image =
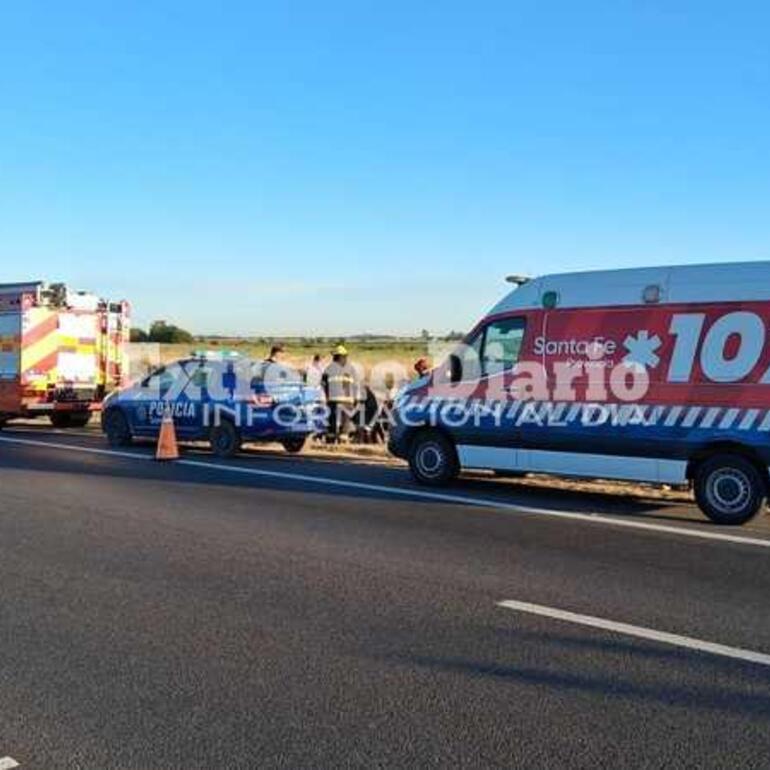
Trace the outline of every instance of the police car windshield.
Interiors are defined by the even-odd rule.
[[[142,387],[146,388],[155,386],[158,387],[170,387],[178,377],[180,370],[172,369],[168,369],[164,366],[149,374],[141,383]]]
[[[289,385],[294,386],[301,385],[303,381],[301,373],[292,367],[284,364],[266,361],[254,363],[251,368],[252,376],[252,382],[254,386],[277,387]]]

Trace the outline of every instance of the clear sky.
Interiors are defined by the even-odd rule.
[[[54,279],[133,302],[139,323],[161,317],[200,332],[256,334],[319,334],[464,330],[505,291],[505,274],[698,261],[770,259],[770,7],[767,3],[654,0],[591,2],[367,2],[101,2],[0,2],[0,280]]]

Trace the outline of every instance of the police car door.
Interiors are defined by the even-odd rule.
[[[186,391],[189,380],[189,376],[183,367],[173,364],[167,367],[162,367],[150,375],[141,383],[141,396],[133,401],[128,416],[134,433],[141,436],[154,436],[158,434],[164,414],[168,411],[172,414],[178,435],[183,436],[195,433],[195,420],[199,406],[192,403]]]

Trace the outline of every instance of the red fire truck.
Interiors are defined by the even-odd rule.
[[[109,302],[87,292],[73,292],[65,284],[26,283],[0,284],[0,427],[11,418],[47,416],[56,427],[84,426],[108,392],[121,385],[127,372],[126,349],[129,338],[129,306],[125,301]]]

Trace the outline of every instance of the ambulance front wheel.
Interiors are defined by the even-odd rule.
[[[741,525],[753,518],[763,508],[767,495],[766,480],[756,466],[742,456],[735,454],[717,454],[705,460],[697,467],[694,478],[694,487],[696,502],[705,515],[717,524],[728,525]]]
[[[412,441],[409,449],[408,460],[411,473],[415,480],[422,484],[430,486],[445,486],[457,478],[460,469],[455,446],[449,438],[439,431],[432,429],[423,429],[416,434]]]
[[[234,456],[241,449],[241,437],[235,426],[227,420],[223,420],[211,430],[210,439],[211,448],[215,455],[225,458]]]

